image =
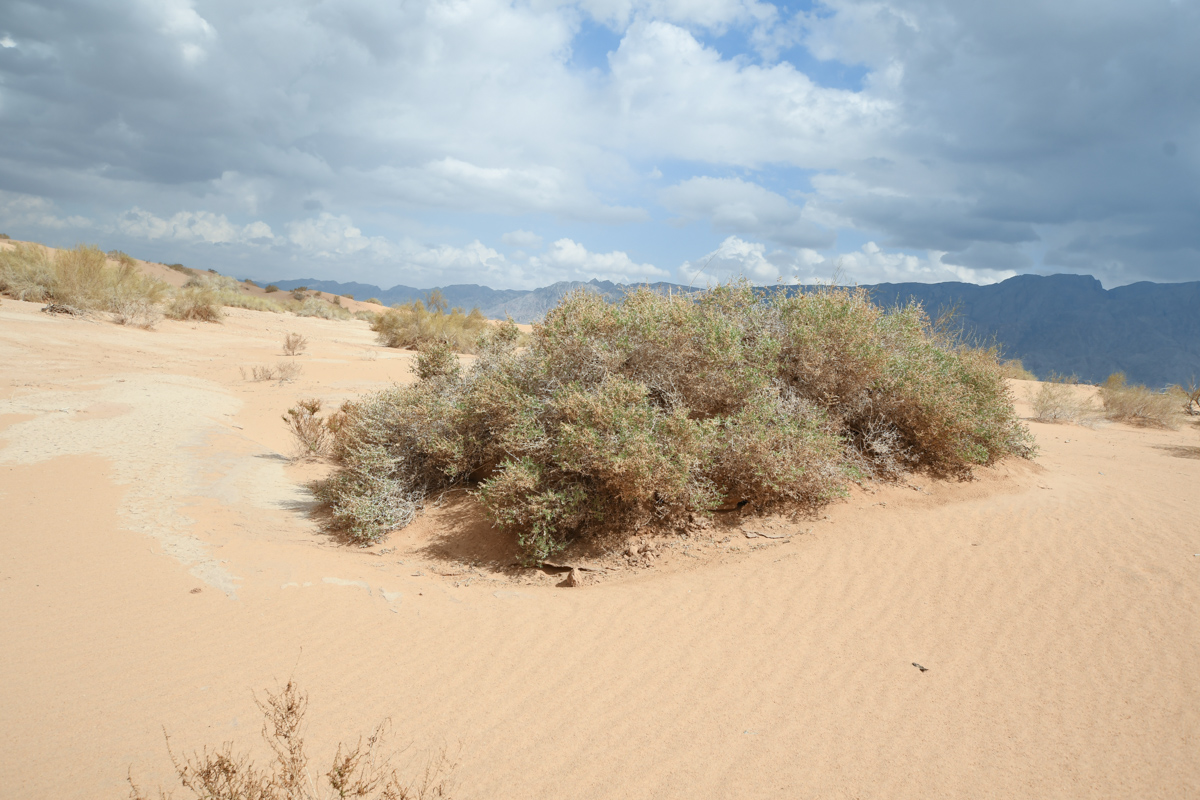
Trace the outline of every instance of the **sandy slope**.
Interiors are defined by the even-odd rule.
[[[650,568],[610,560],[604,578],[581,588],[555,588],[556,577],[503,571],[509,551],[453,500],[371,551],[338,547],[318,533],[300,483],[320,468],[292,463],[280,412],[299,396],[338,401],[390,380],[407,381],[407,355],[375,347],[366,325],[232,310],[223,326],[164,322],[153,332],[39,314],[37,305],[4,300],[0,319],[0,798],[120,797],[127,768],[150,783],[168,777],[161,725],[183,749],[228,739],[255,745],[258,723],[251,693],[294,674],[312,696],[309,739],[320,746],[367,731],[385,715],[412,749],[461,742],[460,796],[469,798],[786,797],[1185,797],[1200,795],[1200,430],[1154,431],[1120,426],[1033,426],[1043,452],[1036,463],[1007,463],[966,484],[927,481],[858,494],[817,521],[726,521],[708,537],[671,542]],[[280,362],[279,341],[292,329],[312,339],[299,381],[283,385],[243,381],[238,368]],[[788,540],[747,539],[740,530],[766,527],[799,534]]]

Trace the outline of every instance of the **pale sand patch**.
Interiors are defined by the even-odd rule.
[[[319,534],[296,487],[320,467],[283,463],[289,442],[278,415],[299,396],[333,403],[407,377],[407,355],[375,348],[366,325],[238,312],[217,327],[170,323],[151,333],[71,320],[45,321],[33,305],[4,301],[0,320],[0,398],[32,409],[0,420],[0,687],[0,797],[120,797],[126,768],[149,784],[169,777],[160,724],[182,750],[231,739],[254,746],[259,724],[250,692],[294,676],[312,694],[309,739],[324,762],[338,738],[353,739],[390,715],[402,742],[463,744],[460,798],[752,797],[895,798],[1187,797],[1200,795],[1200,511],[1200,428],[1158,432],[1113,424],[1089,428],[1033,424],[1042,452],[1036,464],[1009,462],[966,484],[915,478],[910,486],[877,487],[806,521],[757,520],[741,527],[798,533],[786,541],[747,539],[737,526],[710,541],[681,541],[648,566],[630,565],[583,588],[555,588],[556,575],[518,579],[466,561],[503,562],[510,552],[453,499],[371,550],[336,547]],[[196,580],[137,526],[160,516],[175,534],[194,537],[238,584],[238,602]],[[241,382],[237,366],[275,362],[287,330],[299,330],[313,342],[299,380],[283,385]],[[191,414],[154,411],[159,388],[186,399]],[[112,429],[140,416],[144,404],[159,424]],[[144,391],[122,396],[120,378]],[[108,416],[118,402],[135,410]]]

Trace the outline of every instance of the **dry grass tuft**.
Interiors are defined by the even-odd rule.
[[[1003,377],[1011,379],[1026,380],[1034,381],[1038,380],[1036,375],[1024,367],[1021,359],[1009,359],[1001,362],[1000,366]]]
[[[308,339],[299,333],[291,332],[286,335],[283,344],[283,350],[286,356],[295,356],[304,351],[308,344]]]
[[[448,313],[440,306],[430,310],[419,300],[409,304],[396,306],[377,316],[371,323],[372,330],[376,331],[379,342],[387,347],[416,349],[439,342],[447,342],[455,352],[466,353],[475,352],[478,340],[488,327],[488,322],[477,308],[466,314],[460,309],[454,309]]]
[[[575,540],[613,530],[686,527],[721,507],[816,509],[844,492],[847,481],[893,477],[915,469],[957,476],[1011,454],[1031,454],[1031,436],[1017,419],[995,351],[966,347],[932,325],[919,305],[884,312],[859,291],[835,289],[767,298],[745,283],[688,296],[665,296],[641,289],[614,305],[586,291],[567,296],[534,331],[527,347],[517,347],[522,336],[512,323],[486,330],[470,370],[460,369],[450,341],[434,337],[417,358],[418,383],[369,396],[344,407],[331,452],[340,469],[314,489],[349,538],[366,543],[408,522],[428,493],[468,484],[495,526],[515,533],[529,560],[543,559]]]
[[[1074,379],[1055,376],[1051,376],[1049,380],[1041,384],[1035,393],[1031,391],[1030,401],[1034,419],[1041,422],[1080,424],[1100,411],[1090,398],[1080,396]]]
[[[190,286],[186,286],[178,291],[166,310],[166,314],[170,319],[209,322],[219,322],[222,317],[221,304],[215,291],[210,288],[199,286]]]
[[[139,271],[133,259],[121,253],[115,266],[109,266],[106,254],[93,246],[80,245],[75,248],[59,250],[52,256],[46,248],[35,244],[19,244],[13,249],[0,251],[0,292],[20,300],[43,301],[87,311],[112,311],[120,323],[151,327],[158,318],[154,306],[167,294],[167,285]]]
[[[338,798],[358,798],[362,800],[431,800],[449,798],[453,790],[452,776],[457,764],[444,749],[429,759],[418,777],[405,781],[394,764],[397,753],[385,751],[390,726],[385,720],[367,739],[361,739],[352,747],[339,743],[330,768],[319,776],[312,775],[304,734],[308,698],[291,681],[276,693],[266,691],[266,701],[255,700],[264,718],[262,734],[274,757],[269,767],[259,767],[248,753],[234,753],[232,741],[220,747],[179,755],[171,748],[170,738],[164,730],[168,751],[179,785],[199,800],[334,800]],[[130,800],[151,800],[151,795],[143,791],[129,775]],[[168,800],[172,795],[158,788],[158,800]]]
[[[1187,404],[1187,396],[1182,389],[1176,387],[1160,392],[1151,390],[1142,385],[1127,384],[1124,373],[1113,373],[1101,386],[1099,392],[1105,416],[1109,419],[1147,427],[1177,428]]]
[[[302,373],[302,366],[293,362],[279,362],[276,366],[258,365],[252,367],[248,376],[244,367],[240,369],[243,379],[257,382],[276,381],[283,383],[295,380]]]

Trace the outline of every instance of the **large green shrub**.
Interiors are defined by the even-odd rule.
[[[614,305],[587,291],[569,295],[536,327],[527,347],[517,347],[520,335],[511,324],[488,330],[477,342],[479,357],[466,371],[448,362],[446,343],[422,353],[417,384],[387,390],[347,405],[337,418],[334,453],[339,469],[316,489],[352,539],[369,542],[410,520],[427,493],[455,486],[469,486],[493,525],[516,534],[529,559],[544,558],[577,538],[608,530],[684,527],[721,506],[816,508],[845,492],[847,481],[871,476],[889,478],[913,469],[960,475],[1004,456],[1030,453],[1030,435],[1019,423],[995,352],[965,347],[934,330],[920,306],[883,311],[857,290],[831,289],[771,297],[744,283],[692,295],[666,296],[640,289]]]

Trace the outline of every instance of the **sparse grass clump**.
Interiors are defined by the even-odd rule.
[[[281,362],[274,366],[266,365],[255,365],[248,374],[244,368],[240,368],[243,379],[256,382],[277,381],[281,383],[293,381],[301,374],[303,368],[300,364],[293,362]]]
[[[221,305],[217,293],[213,289],[197,285],[195,286],[186,286],[177,292],[166,310],[166,315],[172,319],[188,321],[219,322],[222,316]]]
[[[1062,423],[1081,423],[1099,411],[1089,397],[1081,396],[1076,385],[1078,381],[1073,377],[1051,375],[1048,380],[1042,383],[1035,392],[1031,393],[1030,398],[1034,419],[1041,422]]]
[[[448,342],[456,352],[469,353],[473,352],[480,336],[488,326],[488,322],[477,308],[466,314],[460,309],[454,309],[448,313],[441,307],[429,309],[420,300],[408,304],[398,305],[377,316],[371,325],[380,343],[388,347],[414,349],[437,342]]]
[[[149,327],[158,317],[154,307],[165,295],[168,287],[164,283],[146,275],[138,270],[133,259],[122,253],[116,266],[110,266],[106,254],[93,246],[80,245],[75,248],[59,250],[52,256],[46,248],[35,244],[18,244],[14,249],[0,251],[0,292],[20,300],[45,301],[86,311],[107,311],[116,313],[118,322]]]
[[[263,717],[262,735],[274,757],[269,767],[259,767],[248,753],[234,753],[232,741],[219,747],[181,755],[175,752],[165,731],[167,750],[179,785],[198,800],[336,800],[343,797],[364,800],[446,800],[453,792],[453,773],[457,766],[444,749],[429,758],[419,776],[405,781],[394,764],[397,753],[387,750],[390,728],[388,721],[382,722],[366,740],[360,738],[353,747],[340,742],[329,769],[315,777],[310,771],[308,750],[304,737],[308,698],[290,680],[282,690],[266,693],[266,701],[255,700]],[[130,800],[152,800],[129,775]],[[158,789],[157,800],[168,800],[173,794]]]
[[[1004,378],[1034,381],[1038,380],[1036,375],[1024,367],[1023,362],[1019,359],[1009,359],[1001,362],[1000,367]]]
[[[316,297],[307,297],[292,310],[297,316],[344,320],[352,318],[352,314],[346,309],[339,305],[321,300]]]
[[[1132,424],[1151,427],[1173,428],[1178,427],[1180,417],[1188,402],[1187,395],[1177,387],[1163,391],[1153,391],[1142,385],[1128,384],[1124,373],[1114,373],[1100,386],[1099,395],[1107,418]]]
[[[463,484],[471,488],[493,525],[514,533],[530,560],[544,558],[575,540],[613,530],[684,528],[721,507],[815,509],[844,493],[848,480],[891,478],[913,469],[958,476],[1008,455],[1031,453],[1031,438],[1017,418],[994,351],[966,347],[934,328],[919,305],[884,312],[859,291],[838,289],[766,299],[750,285],[737,284],[682,298],[639,289],[615,305],[585,291],[567,296],[521,348],[515,324],[486,329],[475,345],[479,358],[464,371],[444,338],[425,343],[415,365],[419,382],[369,396],[345,406],[330,450],[340,469],[314,489],[349,538],[366,543],[409,521],[427,494]]]
[[[255,295],[242,293],[243,286],[237,281],[230,277],[217,274],[196,274],[191,277],[177,296],[183,296],[192,291],[183,305],[201,298],[217,308],[226,307],[237,307],[251,310],[275,313],[283,313],[287,310],[281,305],[271,300]]]
[[[331,430],[327,422],[318,416],[321,409],[321,401],[317,399],[300,400],[295,407],[290,408],[282,418],[292,434],[300,457],[319,457],[326,454],[331,436]]]

